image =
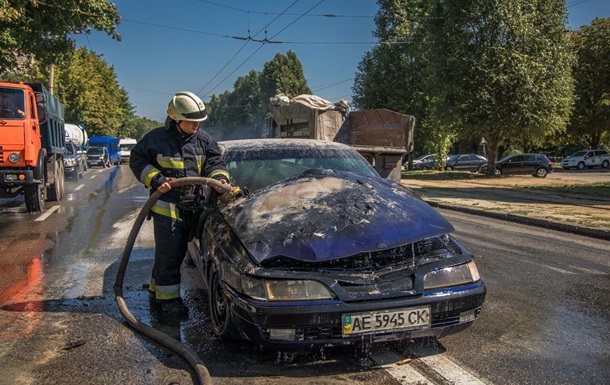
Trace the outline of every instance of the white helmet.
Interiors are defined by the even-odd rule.
[[[167,112],[170,118],[177,121],[191,121],[200,122],[207,119],[207,115],[203,101],[195,94],[187,91],[182,91],[175,94],[168,105]]]

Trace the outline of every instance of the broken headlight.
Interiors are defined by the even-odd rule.
[[[249,276],[242,276],[242,292],[250,297],[261,300],[270,301],[293,301],[316,300],[333,299],[332,295],[325,285],[319,282],[310,280],[290,280],[260,279]]]
[[[424,277],[424,290],[455,286],[471,283],[478,281],[480,278],[477,267],[474,261],[471,261],[465,264],[434,270],[428,273]]]

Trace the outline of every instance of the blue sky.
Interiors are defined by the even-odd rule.
[[[123,22],[117,27],[123,41],[118,42],[95,30],[90,36],[76,35],[77,44],[103,55],[103,59],[115,69],[120,85],[126,89],[138,115],[163,122],[168,101],[176,91],[187,90],[197,93],[204,101],[208,101],[212,95],[231,90],[236,79],[252,70],[261,71],[264,64],[279,52],[295,51],[303,66],[305,76],[314,94],[334,102],[344,99],[351,101],[351,89],[357,67],[364,54],[373,47],[374,16],[378,8],[376,0],[135,0],[115,0]],[[590,23],[595,17],[610,17],[610,0],[568,0],[569,26],[574,29]],[[276,43],[264,43],[238,39],[249,37],[259,40],[267,39]]]

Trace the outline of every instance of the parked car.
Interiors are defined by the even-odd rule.
[[[78,147],[74,143],[70,141],[66,141],[65,147],[66,151],[63,159],[65,174],[70,177],[77,179],[82,178],[84,172],[86,168],[86,157],[84,152],[80,151]]]
[[[90,147],[87,151],[87,163],[88,167],[94,166],[101,166],[102,168],[109,167],[110,165],[109,155],[107,149],[104,147]]]
[[[408,339],[431,336],[441,337],[465,329],[477,318],[486,295],[486,288],[478,273],[473,255],[451,235],[454,228],[441,214],[406,187],[381,177],[354,148],[339,143],[305,139],[255,139],[218,142],[235,185],[250,193],[225,205],[208,204],[197,223],[194,239],[189,243],[188,254],[196,266],[208,291],[211,328],[216,336],[225,339],[239,337],[268,348],[286,350]]]
[[[478,171],[481,165],[487,163],[488,161],[486,157],[476,154],[456,154],[449,157],[446,164],[446,170],[453,171]]]
[[[435,154],[427,154],[419,157],[413,160],[413,169],[432,169],[436,167],[437,155]]]
[[[536,177],[545,178],[547,174],[553,172],[553,164],[545,154],[516,154],[504,158],[496,162],[496,166],[494,174],[498,176],[508,174],[521,174],[525,175],[530,174]],[[485,164],[480,167],[479,172],[486,173],[489,164]]]
[[[586,167],[590,169],[596,167],[608,168],[610,165],[610,156],[606,150],[594,150],[590,149],[588,150],[582,150],[575,153],[570,156],[563,159],[561,163],[562,168],[567,170],[572,168],[576,168],[582,170]]]

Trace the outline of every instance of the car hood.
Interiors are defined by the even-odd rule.
[[[369,177],[354,173],[328,170],[314,169],[284,180],[236,200],[222,209],[225,218],[245,247],[258,262],[278,256],[284,256],[304,261],[318,262],[338,259],[364,252],[370,252],[402,246],[426,238],[442,235],[454,231],[453,226],[433,208],[408,189],[378,177]]]

